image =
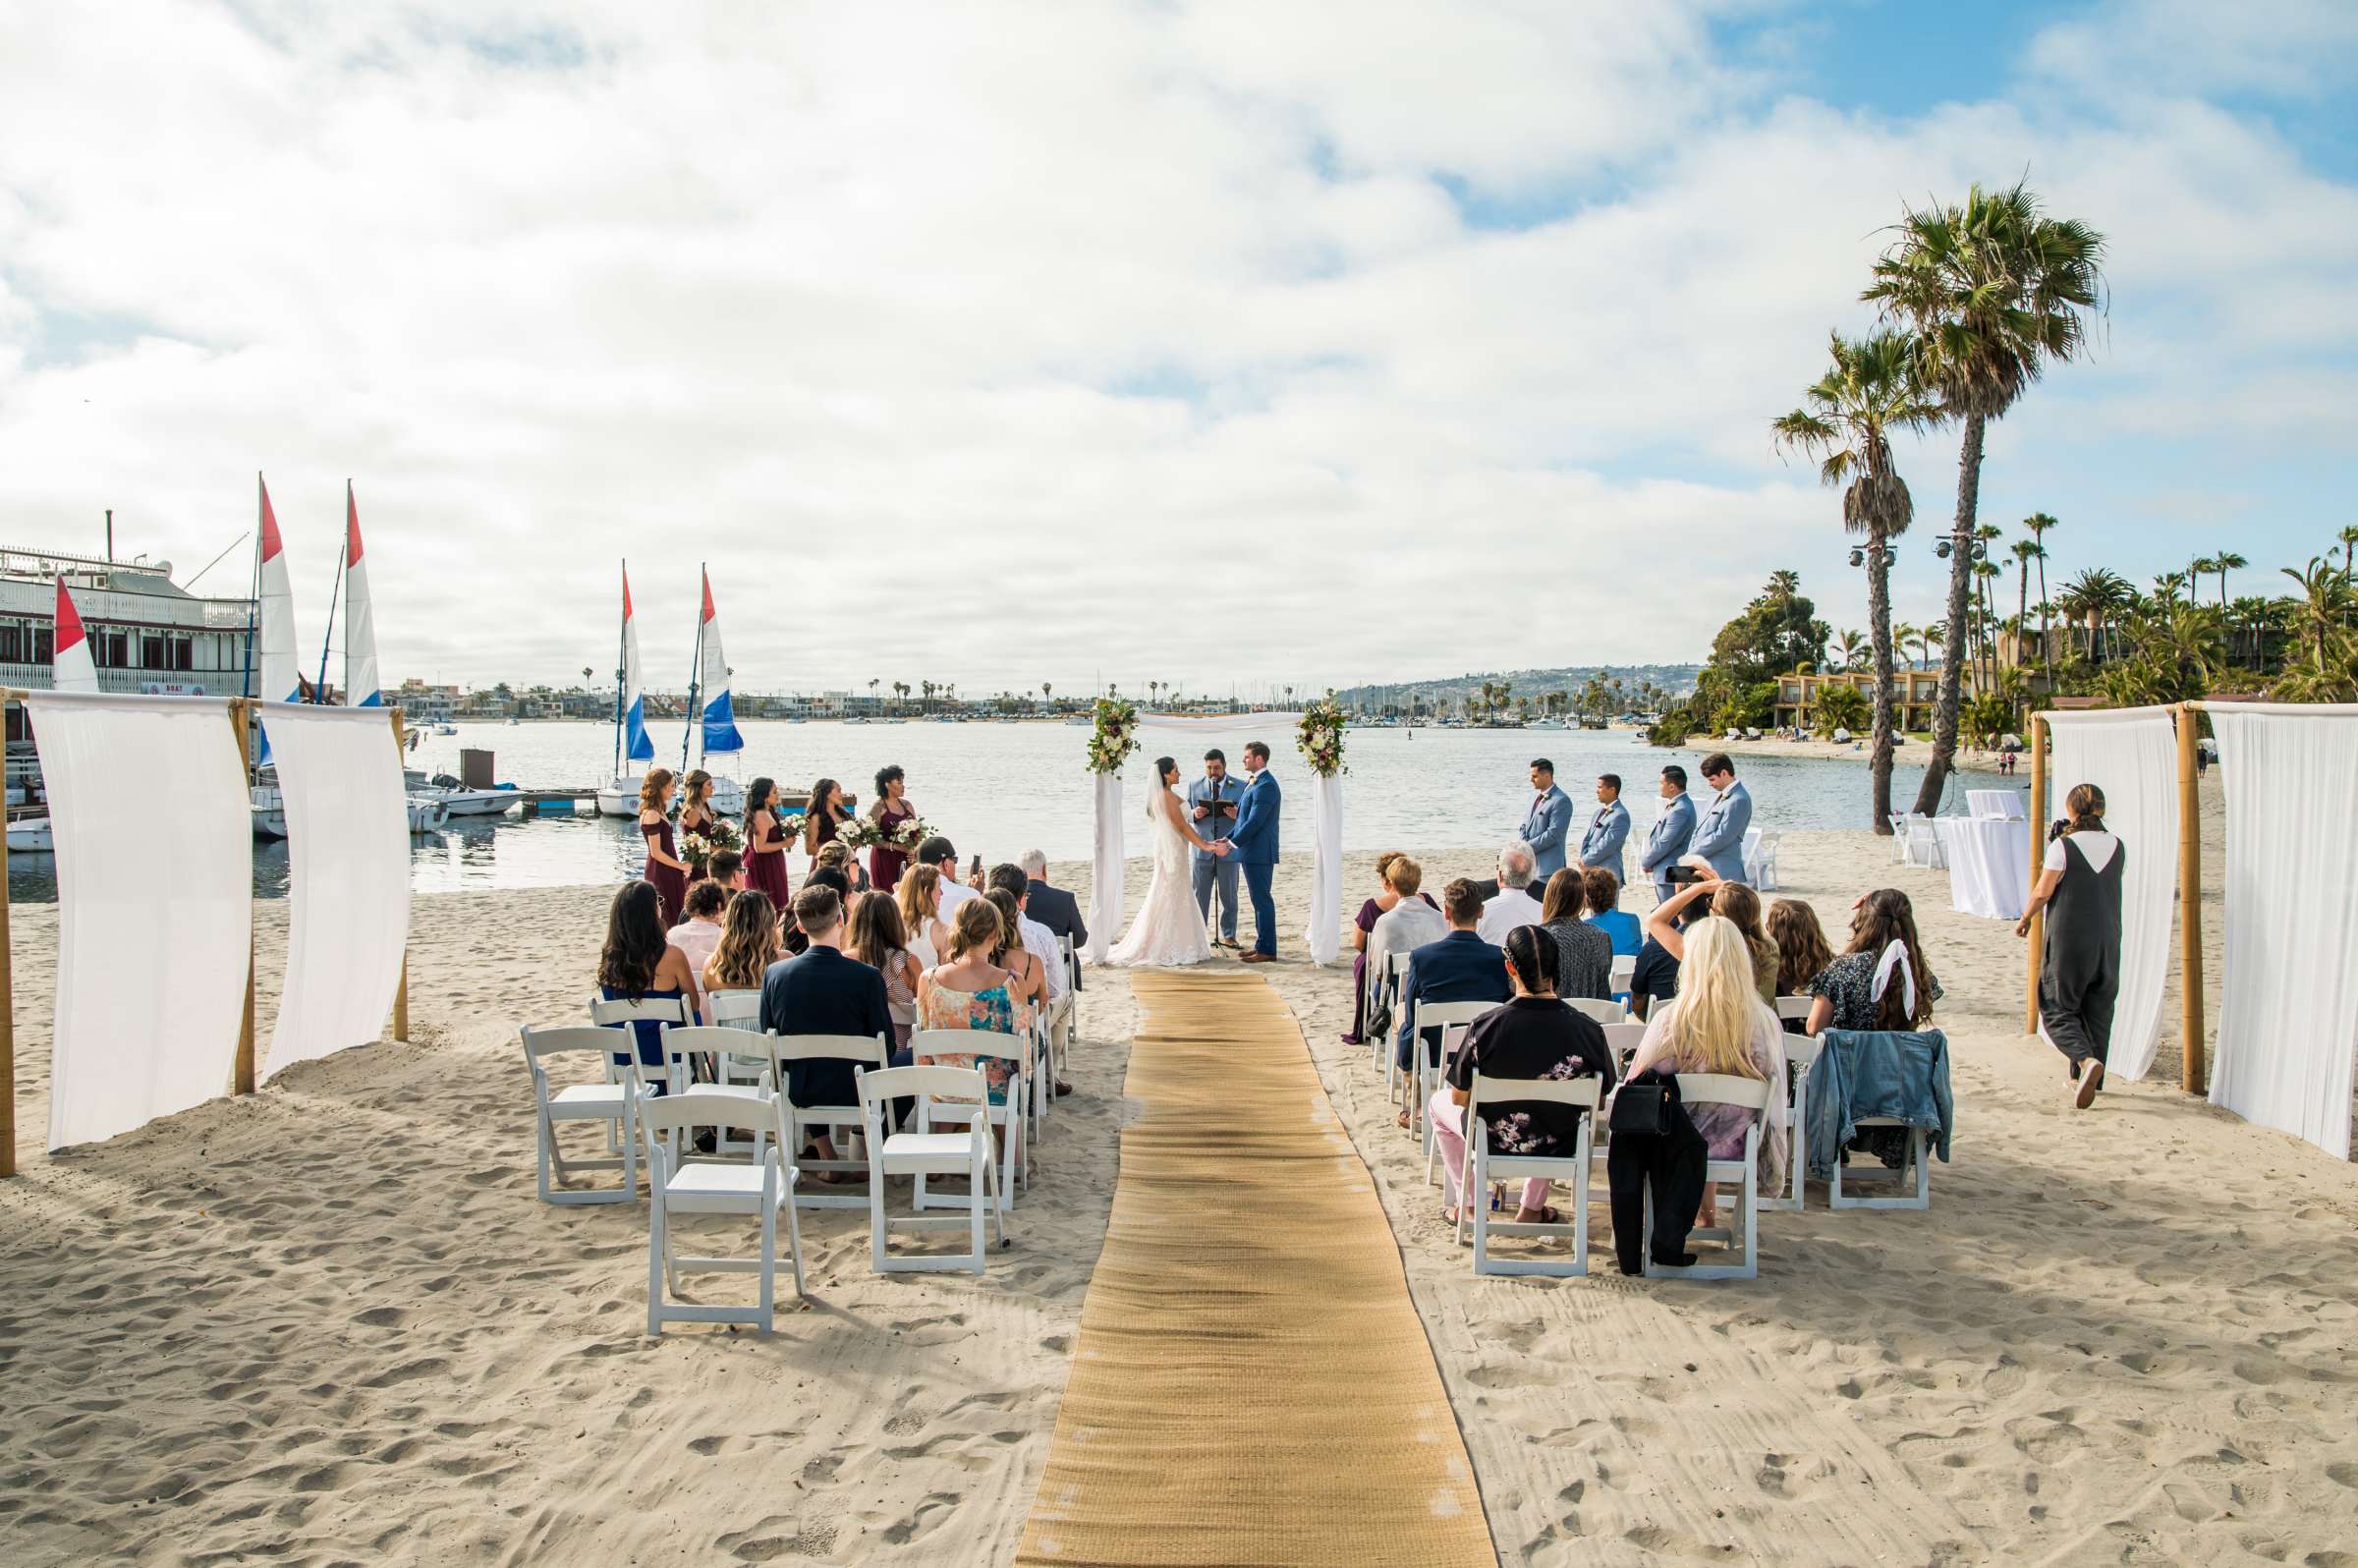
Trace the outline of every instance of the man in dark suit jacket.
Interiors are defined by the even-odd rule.
[[[1071,987],[1081,990],[1080,954],[1089,937],[1076,898],[1070,891],[1053,887],[1043,879],[1047,862],[1041,850],[1026,850],[1018,862],[1027,877],[1028,894],[1024,913],[1057,936],[1069,938],[1073,949]]]
[[[1414,1072],[1409,1025],[1417,1002],[1504,1001],[1511,995],[1501,948],[1483,940],[1475,931],[1484,905],[1472,881],[1459,877],[1443,889],[1443,912],[1452,926],[1449,935],[1412,950],[1403,980],[1396,1057],[1402,1072]],[[1429,1057],[1437,1060],[1439,1032],[1426,1032]]]
[[[783,1035],[841,1035],[893,1039],[885,983],[880,972],[843,953],[843,902],[836,889],[822,884],[807,887],[794,898],[794,915],[810,944],[803,954],[774,963],[764,974],[759,1014],[761,1028]],[[854,1105],[858,1099],[853,1061],[841,1058],[818,1058],[788,1063],[787,1096],[796,1106]],[[836,1158],[830,1140],[822,1134],[813,1141],[818,1158]]]

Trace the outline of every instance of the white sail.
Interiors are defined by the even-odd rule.
[[[700,684],[702,689],[701,756],[732,756],[744,751],[744,739],[733,722],[733,702],[729,670],[723,652],[712,594],[707,574],[702,579]]]
[[[96,693],[99,689],[93,657],[77,609],[62,577],[57,580],[53,643],[53,689],[62,692]]]
[[[267,701],[301,701],[301,690],[291,583],[278,526],[265,488],[260,488],[260,550],[259,638],[257,682],[253,695]]]
[[[623,685],[620,719],[623,739],[623,756],[628,762],[652,760],[654,750],[645,727],[644,687],[638,639],[626,570],[623,580]]]
[[[357,517],[357,504],[348,480],[346,563],[346,637],[345,685],[347,704],[359,706],[381,705],[382,701],[366,566]]]

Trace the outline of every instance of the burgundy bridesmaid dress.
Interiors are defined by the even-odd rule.
[[[643,875],[658,892],[665,927],[676,924],[681,917],[685,893],[685,872],[677,867],[657,861],[653,852],[659,846],[662,853],[676,860],[677,854],[672,823],[666,818],[650,826],[643,821],[641,827],[650,851]]]
[[[870,879],[875,890],[892,893],[908,863],[909,851],[879,844],[870,849]],[[879,819],[879,826],[887,836],[903,822],[913,819],[916,814],[912,809],[905,809],[898,803],[889,804]]]

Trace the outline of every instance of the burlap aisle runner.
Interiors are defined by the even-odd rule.
[[[1126,1091],[1144,1112],[1125,1131],[1107,1239],[1085,1302],[1073,1369],[1018,1562],[1062,1565],[1302,1565],[1391,1563],[1446,1568],[1496,1563],[1470,1466],[1373,1182],[1330,1108],[1290,1010],[1257,976],[1141,972],[1132,980],[1145,1017],[1130,1058]]]

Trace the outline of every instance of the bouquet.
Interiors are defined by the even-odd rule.
[[[882,832],[874,821],[865,815],[857,815],[839,825],[834,839],[855,850],[882,844]]]
[[[1097,699],[1094,705],[1094,725],[1089,747],[1088,767],[1094,774],[1117,773],[1137,746],[1138,711],[1134,703],[1115,698]]]
[[[742,838],[736,827],[725,819],[715,819],[706,831],[688,831],[681,838],[681,857],[689,867],[691,880],[706,877],[711,857],[722,850],[740,849]]]
[[[932,829],[920,818],[913,816],[900,821],[890,834],[889,847],[900,851],[905,854],[914,853],[916,847],[931,834]]]
[[[1330,778],[1349,770],[1343,760],[1345,718],[1331,689],[1324,698],[1311,703],[1299,723],[1297,731],[1298,750],[1314,773],[1322,778]]]
[[[779,832],[782,838],[789,841],[799,838],[803,831],[806,823],[806,812],[790,812],[782,815],[779,820]]]

